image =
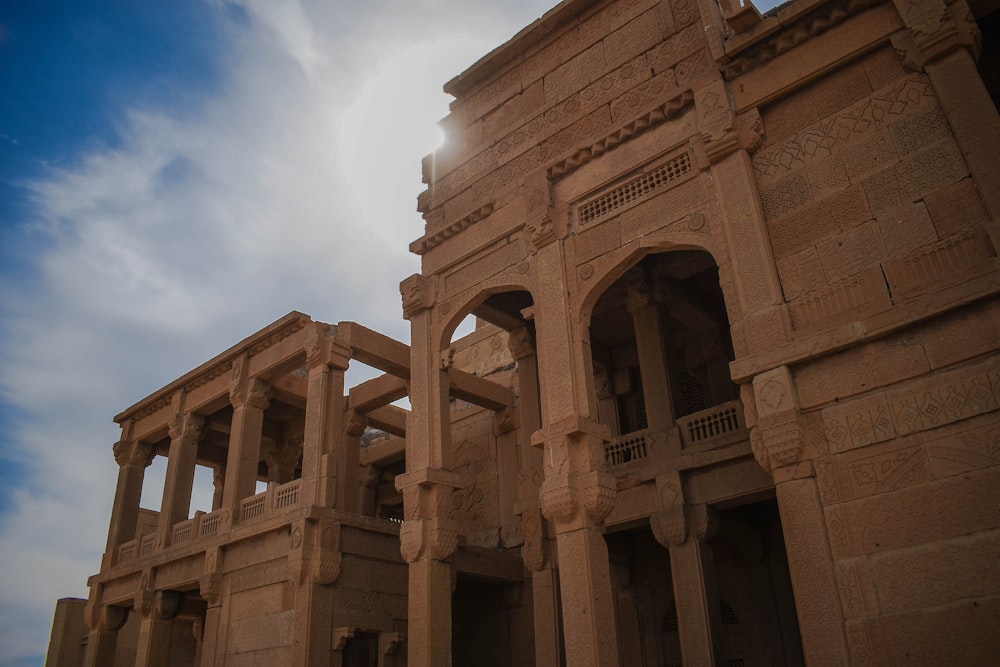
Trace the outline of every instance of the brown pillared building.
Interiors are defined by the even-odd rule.
[[[1000,155],[998,5],[990,0],[796,0],[764,15],[733,0],[566,0],[445,86],[456,99],[444,124],[449,142],[424,162],[426,233],[410,246],[422,259],[422,273],[402,281],[403,311],[411,326],[411,348],[349,321],[331,327],[294,312],[120,414],[123,438],[113,448],[120,471],[106,552],[87,601],[59,601],[49,665],[633,666],[700,665],[985,665],[1000,653]],[[166,481],[159,513],[138,509],[145,465],[166,456]],[[216,477],[211,511],[189,513],[198,466]],[[353,359],[383,374],[345,389],[344,372]],[[476,315],[476,333],[453,341],[459,322]]]

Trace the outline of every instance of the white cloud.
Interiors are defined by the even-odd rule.
[[[0,392],[27,417],[16,437],[22,450],[5,454],[26,460],[37,474],[14,492],[15,511],[0,519],[0,587],[5,593],[0,619],[0,663],[44,651],[56,598],[86,595],[86,577],[99,569],[117,473],[110,449],[119,434],[111,416],[293,308],[325,321],[354,319],[398,337],[408,336],[399,305],[398,282],[419,269],[419,259],[407,252],[408,243],[423,232],[414,197],[420,190],[420,159],[438,140],[433,123],[448,111],[441,84],[546,10],[546,0],[509,3],[444,1],[354,3],[245,1],[249,22],[231,27],[221,87],[196,108],[126,108],[118,121],[121,146],[91,152],[33,187],[44,250],[36,259],[38,283],[0,294],[6,332],[0,352]]]

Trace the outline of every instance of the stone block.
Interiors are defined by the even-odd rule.
[[[894,49],[888,45],[866,56],[861,62],[864,68],[872,90],[877,91],[893,84],[905,76],[905,72]]]
[[[813,97],[806,92],[798,92],[783,98],[767,106],[761,111],[766,137],[766,145],[771,146],[777,144],[809,126],[818,123],[820,116],[817,111]]]
[[[927,665],[986,665],[994,662],[1000,649],[1000,639],[996,630],[1000,625],[1000,597],[992,596],[966,600],[949,605],[883,616],[879,621],[880,639],[879,651],[883,657],[883,665],[900,665],[915,661]]]
[[[679,29],[686,27],[698,20],[700,16],[697,3],[693,0],[670,0],[670,6],[676,28]]]
[[[1000,406],[1000,365],[995,359],[949,371],[939,372],[918,381],[908,383],[890,391],[888,398],[896,433],[904,434],[927,430],[995,410]]]
[[[605,61],[608,67],[616,67],[638,56],[645,58],[643,54],[663,40],[665,32],[659,10],[654,7],[607,35],[603,40]]]
[[[845,401],[823,409],[822,413],[825,434],[828,440],[831,454],[836,454],[888,440],[896,436],[885,393],[880,392],[852,400]]]
[[[924,201],[934,226],[940,238],[945,238],[971,227],[987,224],[989,217],[973,179],[966,178],[924,196]]]
[[[938,240],[937,234],[928,212],[923,203],[907,205],[878,217],[878,227],[888,255],[898,255],[908,253]]]
[[[817,468],[817,477],[824,503],[847,502],[929,482],[932,478],[926,453],[917,438],[899,439],[894,438],[831,456],[828,464]],[[860,432],[857,441],[866,438],[865,430],[873,428],[862,419],[854,423]]]
[[[904,158],[918,151],[931,144],[952,138],[952,133],[948,121],[940,107],[933,105],[923,109],[892,124],[890,130],[896,149],[900,158]]]
[[[703,48],[705,44],[703,33],[698,26],[692,26],[678,32],[653,48],[646,54],[648,66],[652,69],[654,75],[658,75],[668,70],[672,70],[679,62]]]
[[[926,245],[908,254],[888,259],[883,266],[893,294],[898,297],[911,297],[945,288],[971,276],[982,274],[992,269],[995,263],[995,254],[991,242],[983,231],[973,228],[931,244]]]
[[[883,612],[889,613],[943,605],[969,598],[1000,596],[1000,580],[996,568],[1000,558],[1000,529],[871,556],[871,568]]]
[[[765,188],[761,187],[761,203],[765,214],[768,220],[775,220],[813,201],[813,195],[806,174],[801,170]]]
[[[994,300],[949,313],[947,317],[940,317],[911,329],[914,339],[920,340],[925,349],[932,368],[943,368],[996,351],[1000,345],[1000,301]]]
[[[884,129],[872,133],[863,141],[856,142],[840,151],[839,155],[851,182],[858,183],[866,176],[880,172],[898,162],[899,157],[888,129]]]
[[[908,341],[890,338],[876,341],[825,357],[797,368],[795,372],[800,401],[804,409],[851,397],[926,373],[929,368],[922,346]]]
[[[861,182],[863,186],[870,210],[876,217],[890,213],[901,208],[903,203],[900,196],[898,178],[894,167],[873,175]]]
[[[605,61],[603,44],[599,43],[592,46],[569,61],[560,66],[544,77],[544,96],[546,105],[553,105],[567,98],[572,94],[581,90],[596,79],[605,68]]]
[[[790,301],[806,293],[820,290],[828,285],[823,273],[818,254],[814,246],[810,246],[805,249],[794,254],[777,259],[776,264],[786,300]]]
[[[872,217],[862,187],[858,184],[819,201],[815,201],[781,218],[773,218],[769,216],[768,227],[772,248],[776,257],[781,258],[794,254],[811,246],[820,244],[824,239],[831,238],[838,232],[863,223]],[[847,237],[837,238],[835,243],[842,244],[847,241]],[[826,259],[821,248],[820,257],[825,263]]]
[[[809,93],[813,100],[814,107],[821,118],[832,114],[857,101],[869,96],[872,91],[863,63],[856,62],[840,69],[824,77],[810,87]]]
[[[869,221],[852,228],[838,231],[822,240],[816,245],[826,277],[831,283],[847,276],[852,276],[878,264],[885,257],[886,252],[878,226],[874,221]]]
[[[878,595],[873,582],[869,560],[866,556],[857,558],[845,559],[836,562],[835,569],[843,612],[846,619],[879,615],[879,604]]]
[[[678,62],[674,68],[677,84],[681,88],[698,88],[702,84],[707,81],[719,78],[718,68],[708,48],[703,48]]]
[[[912,154],[900,162],[896,169],[901,200],[905,202],[913,202],[968,175],[968,169],[960,148],[953,140],[949,139],[929,146]]]
[[[789,299],[789,310],[793,324],[799,332],[827,328],[841,324],[860,320],[868,316],[891,308],[892,304],[885,281],[880,269],[876,266],[830,284],[830,285],[803,295],[796,299]]]
[[[294,623],[295,610],[287,610],[282,612],[256,615],[231,623],[227,637],[226,654],[236,654],[275,648],[291,645]]]
[[[843,159],[839,154],[835,153],[830,156],[807,164],[805,168],[812,191],[817,198],[824,198],[850,186],[851,180],[848,175]]]
[[[995,466],[989,469],[973,471],[965,475],[899,489],[849,502],[836,503],[825,508],[831,546],[835,558],[839,559],[875,553],[890,553],[895,550],[1000,528],[1000,497],[996,492],[1000,479],[1000,467]]]
[[[952,424],[921,436],[929,459],[931,472],[935,479],[941,479],[1000,464],[1000,426],[991,412],[980,416]]]

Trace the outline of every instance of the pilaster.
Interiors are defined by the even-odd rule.
[[[127,620],[129,611],[126,607],[111,605],[99,604],[93,599],[94,593],[88,603],[85,614],[89,631],[87,645],[83,664],[87,667],[103,667],[107,665],[113,665],[117,646],[117,633]]]
[[[721,658],[721,623],[716,580],[711,546],[708,542],[715,532],[718,520],[715,510],[704,505],[692,505],[678,504],[660,511],[649,519],[656,540],[669,549],[671,575],[678,621],[678,627],[682,656],[685,664],[700,665],[715,665]]]
[[[307,336],[305,347],[308,371],[308,376],[302,469],[304,504],[314,503],[324,506],[334,506],[337,489],[337,474],[335,456],[338,442],[342,436],[344,404],[344,374],[350,362],[350,349],[338,343],[327,327],[316,323]]]
[[[255,494],[258,473],[264,412],[270,400],[271,392],[269,384],[261,379],[246,377],[247,358],[243,357],[233,362],[233,375],[230,388],[230,401],[234,409],[233,413],[226,469],[226,477],[223,494],[223,508],[227,510],[233,523],[238,522],[240,501]]]
[[[151,444],[126,439],[131,425],[123,425],[124,438],[116,443],[113,448],[116,461],[119,466],[119,472],[111,518],[105,556],[108,565],[117,555],[118,546],[135,538],[139,508],[143,484],[145,468],[151,464],[154,456]]]
[[[140,610],[142,617],[140,623],[137,644],[136,667],[167,667],[169,661],[173,621],[179,610],[181,594],[174,591],[156,591],[152,596],[152,604]]]
[[[165,481],[159,519],[159,528],[161,544],[169,544],[173,527],[176,523],[186,520],[189,514],[198,449],[198,443],[201,437],[204,418],[196,414],[179,412],[171,422],[169,427],[170,443]]]
[[[340,548],[340,523],[328,520],[299,520],[294,523],[291,530],[289,558],[289,572],[296,587],[295,598],[295,625],[293,631],[292,662],[297,665],[314,666],[329,665],[332,659],[330,637],[330,628],[333,623],[333,590],[331,586],[339,576],[343,557]]]

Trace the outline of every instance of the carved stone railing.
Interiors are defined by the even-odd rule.
[[[193,538],[195,519],[192,518],[178,523],[173,526],[171,537],[171,544],[175,545],[184,543],[189,541]]]
[[[135,559],[136,556],[137,540],[133,539],[118,546],[116,563],[122,563],[129,562]]]
[[[677,419],[681,435],[683,448],[697,447],[709,449],[747,438],[748,434],[745,423],[742,401],[734,400]]]
[[[256,494],[256,495],[242,500],[240,504],[239,521],[243,522],[261,517],[265,514],[266,506],[266,499],[267,491]]]
[[[151,534],[142,535],[140,539],[138,554],[141,557],[150,555],[155,551],[159,544],[158,536],[154,533],[149,533]]]
[[[301,480],[297,479],[277,487],[274,490],[273,508],[278,509],[295,506],[299,501],[301,484]]]
[[[213,536],[218,534],[220,525],[223,517],[223,513],[220,509],[210,513],[202,515],[199,519],[196,533],[198,537]]]
[[[616,437],[609,442],[605,444],[605,457],[609,466],[613,467],[648,458],[649,450],[648,434],[644,431],[639,431]]]

